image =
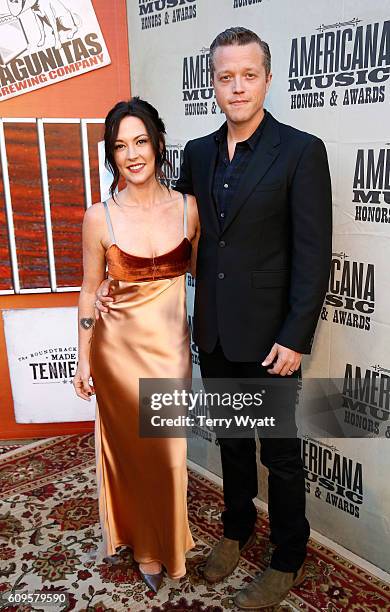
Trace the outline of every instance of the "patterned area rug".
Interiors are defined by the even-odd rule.
[[[6,454],[6,453],[17,449],[21,445],[17,444],[5,444],[7,445],[0,444],[0,455]]]
[[[221,536],[219,517],[222,506],[221,488],[191,471],[189,482],[189,514],[196,547],[188,554],[187,575],[178,582],[165,579],[163,587],[156,596],[142,582],[129,553],[124,553],[120,565],[95,564],[94,557],[100,538],[95,480],[93,435],[87,435],[55,438],[19,448],[0,456],[0,599],[6,612],[29,612],[35,610],[87,611],[216,612],[235,609],[232,598],[236,591],[251,580],[252,576],[265,568],[270,557],[267,516],[259,513],[255,545],[245,552],[239,566],[230,578],[212,587],[203,580],[202,567],[210,548]],[[311,539],[307,564],[308,577],[301,587],[295,589],[277,610],[286,612],[293,610],[316,612],[382,612],[390,610],[389,586]],[[6,599],[17,590],[30,592],[42,590],[68,594],[67,602],[50,608],[35,604],[5,604]]]
[[[15,450],[20,447],[27,444],[32,444],[30,443],[40,440],[38,439],[21,440],[17,439],[19,440],[0,440],[0,455],[4,454],[13,450]]]

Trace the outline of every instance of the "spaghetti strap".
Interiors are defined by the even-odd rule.
[[[188,203],[187,194],[183,194],[184,205],[183,216],[183,223],[184,233],[184,237],[187,238],[187,210],[188,206],[187,205]]]
[[[116,244],[115,236],[114,233],[111,219],[108,207],[107,201],[103,201],[104,206],[105,214],[111,242],[112,244]]]

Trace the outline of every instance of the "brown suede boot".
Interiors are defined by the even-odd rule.
[[[203,572],[204,576],[209,583],[215,583],[220,581],[231,574],[238,564],[242,552],[255,542],[255,533],[253,532],[244,546],[240,549],[238,540],[234,540],[224,537],[216,545],[211,552],[206,562]]]
[[[304,565],[302,565],[298,572],[294,573],[282,572],[269,567],[260,575],[255,578],[248,586],[237,594],[234,599],[235,604],[242,610],[259,610],[278,605],[284,600],[291,588],[302,583],[305,578]]]

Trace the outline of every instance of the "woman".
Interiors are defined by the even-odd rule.
[[[194,268],[199,231],[199,223],[195,198],[170,190],[161,183],[166,156],[165,127],[155,108],[138,97],[126,102],[119,102],[107,115],[105,126],[106,164],[114,174],[109,201],[92,206],[86,212],[83,227],[84,276],[79,301],[79,361],[74,383],[77,396],[87,400],[97,392],[96,436],[99,506],[105,554],[112,557],[121,546],[130,546],[145,582],[156,592],[161,584],[164,565],[171,578],[177,579],[185,575],[185,553],[194,546],[188,525],[186,493],[187,487],[186,442],[184,438],[140,438],[138,434],[139,378],[191,378],[191,364],[185,298],[185,272]],[[106,263],[110,281],[110,294],[113,299],[109,313],[94,318],[95,293],[105,275]],[[126,187],[115,195],[121,175],[126,180]]]

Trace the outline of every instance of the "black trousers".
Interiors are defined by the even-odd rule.
[[[270,538],[275,547],[270,563],[271,567],[280,571],[291,572],[297,571],[306,557],[306,547],[310,532],[309,524],[305,516],[305,482],[299,442],[297,438],[268,438],[260,438],[261,447],[260,460],[269,469],[268,486],[268,506],[270,526]],[[240,545],[244,544],[253,530],[257,514],[253,499],[258,494],[256,443],[254,438],[218,438],[221,454],[225,509],[222,515],[224,535],[231,539],[239,540]],[[203,379],[212,378],[258,378],[271,376],[258,362],[254,363],[232,362],[226,359],[219,342],[213,352],[209,353],[199,350],[201,372]]]

